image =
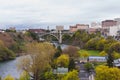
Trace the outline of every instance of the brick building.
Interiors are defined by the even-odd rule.
[[[78,30],[83,30],[88,31],[89,27],[89,25],[87,24],[77,24],[74,26],[70,26],[70,32],[74,32]]]
[[[102,27],[106,27],[115,26],[117,25],[117,21],[113,20],[104,20],[106,21],[102,21]]]

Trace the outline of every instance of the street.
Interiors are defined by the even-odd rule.
[[[79,76],[80,80],[95,80],[90,77],[91,75],[85,70],[84,65],[83,63],[79,63],[76,65],[80,67],[79,72]]]

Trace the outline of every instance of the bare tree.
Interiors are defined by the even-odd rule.
[[[78,50],[80,50],[76,47],[72,46],[69,46],[63,50],[63,53],[68,54],[70,58],[75,58],[79,57]]]

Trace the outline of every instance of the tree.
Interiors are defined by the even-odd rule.
[[[36,40],[39,41],[39,37],[36,33],[29,31],[30,36],[34,39],[32,40]]]
[[[61,56],[57,58],[57,65],[63,67],[68,67],[69,63],[69,56],[65,54],[62,54]]]
[[[44,77],[45,75],[45,80],[55,80],[55,77],[52,71],[47,71],[49,72],[45,72]]]
[[[107,51],[108,55],[107,53],[107,63],[109,67],[113,67],[113,60],[114,60],[116,56],[118,57],[118,55],[116,55],[116,53],[114,55],[114,52],[116,52],[119,53],[120,51],[120,42],[114,42],[114,44],[113,42]]]
[[[16,80],[10,75],[9,75],[5,77],[4,80]]]
[[[85,48],[88,49],[96,50],[97,48],[98,41],[101,39],[98,37],[96,37],[91,39],[85,44]]]
[[[69,34],[65,34],[62,36],[62,40],[65,41],[70,41],[71,36]]]
[[[80,80],[78,76],[78,74],[77,70],[72,70],[74,71],[69,71],[71,72],[67,73],[68,74],[61,79],[62,80]]]
[[[68,67],[68,70],[71,71],[74,69],[75,69],[75,63],[74,59],[70,59]]]
[[[120,53],[118,53],[114,51],[113,53],[114,59],[116,59],[120,58]]]
[[[114,57],[112,52],[110,50],[107,55],[107,64],[109,67],[113,67],[113,63]]]
[[[95,70],[96,72],[95,80],[119,80],[120,78],[120,72],[119,74],[120,70],[117,68],[110,68],[107,66],[99,65],[101,66],[97,66]]]
[[[89,53],[85,50],[80,50],[79,53],[81,58],[87,58],[89,55]]]
[[[101,56],[107,56],[107,53],[104,51],[103,51],[98,54]]]
[[[20,76],[19,80],[30,80],[30,78],[29,74],[25,71],[24,70]]]
[[[111,50],[116,52],[120,53],[120,42],[115,42],[117,43],[113,43],[110,47]]]
[[[102,38],[98,41],[96,48],[97,46],[97,49],[101,51],[104,50],[104,47],[106,43],[106,39]]]
[[[29,73],[30,77],[31,77],[35,80],[41,80],[42,76],[43,73],[46,68],[51,62],[51,57],[52,59],[55,51],[55,50],[53,46],[49,43],[40,43],[35,42],[31,43],[28,43],[26,46],[27,49],[26,56],[22,57],[19,61],[18,66],[18,68],[24,70]]]
[[[95,68],[93,66],[92,63],[88,62],[87,62],[88,63],[84,64],[84,66],[87,72],[91,72],[89,71]]]
[[[9,60],[10,59],[14,59],[16,55],[15,54],[14,52],[7,48],[1,40],[0,41],[0,61]]]
[[[61,55],[62,51],[61,46],[58,46],[57,49],[56,53],[54,55],[55,60],[57,58]]]
[[[84,30],[79,30],[77,31],[73,34],[73,35],[71,39],[73,39],[70,41],[73,41],[73,44],[79,46],[81,48],[83,48],[85,44],[89,39],[89,34]]]
[[[63,53],[68,54],[70,58],[78,58],[79,56],[78,52],[78,48],[74,46],[69,46],[63,50]]]

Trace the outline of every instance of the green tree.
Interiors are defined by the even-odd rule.
[[[49,72],[45,72],[44,77],[45,75],[45,80],[55,80],[55,77],[52,71],[47,71]]]
[[[61,55],[62,51],[61,46],[58,46],[57,49],[56,53],[54,55],[55,60],[57,58]]]
[[[65,41],[70,41],[71,37],[69,34],[65,34],[62,36],[62,40]]]
[[[110,47],[111,50],[116,52],[120,53],[120,42],[115,42],[117,43],[113,43]]]
[[[107,57],[107,64],[109,67],[113,67],[113,63],[114,57],[112,52],[110,51],[109,50]]]
[[[97,46],[97,49],[101,51],[104,50],[104,47],[106,43],[106,39],[102,38],[98,41],[96,48]]]
[[[114,52],[120,53],[118,52],[120,52],[120,43],[118,42],[114,42],[114,44],[113,42],[107,51],[108,55],[107,53],[107,63],[109,67],[113,67],[113,61],[116,57],[116,53],[114,55]],[[118,56],[117,55],[117,57],[118,57]]]
[[[78,74],[77,70],[72,70],[74,71],[69,71],[71,72],[67,73],[68,74],[61,79],[62,80],[80,80],[78,76]]]
[[[89,39],[89,37],[88,33],[84,30],[79,30],[77,31],[73,34],[73,35],[71,39],[72,42],[73,40],[73,44],[79,46],[81,48],[83,48],[85,44]]]
[[[95,68],[94,67],[92,63],[88,62],[85,64],[84,65],[84,66],[87,72],[91,72],[89,71]]]
[[[39,38],[37,34],[29,31],[30,36],[34,39],[32,40],[36,40],[39,41]]]
[[[96,50],[97,48],[98,41],[101,39],[97,37],[95,38],[93,38],[88,41],[85,45],[86,50],[87,49]]]
[[[74,69],[75,69],[75,63],[74,59],[70,59],[68,67],[68,70],[71,71]]]
[[[7,48],[1,40],[0,41],[0,61],[1,61],[7,60],[14,59],[16,55],[15,54],[14,52]]]
[[[116,59],[120,58],[120,53],[118,53],[114,51],[113,53],[114,59]]]

